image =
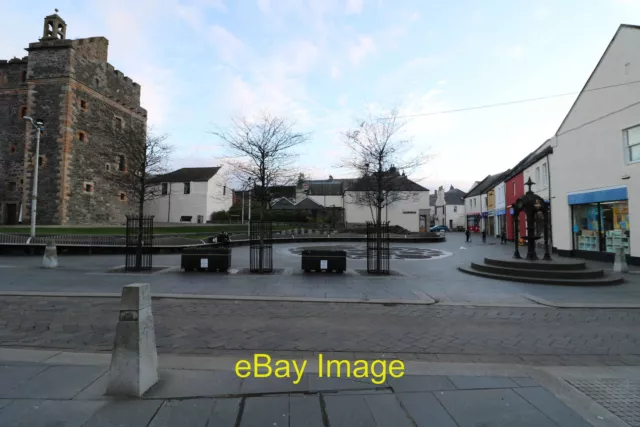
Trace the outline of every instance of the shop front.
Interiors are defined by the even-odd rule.
[[[496,236],[502,235],[501,234],[503,229],[506,235],[506,209],[502,208],[496,210]]]
[[[473,214],[467,215],[467,228],[472,232],[478,232],[480,231],[481,223],[481,216],[478,212],[477,214]]]
[[[630,254],[630,240],[631,226],[629,218],[629,210],[626,186],[578,193],[568,194],[568,202],[571,207],[573,246],[574,251],[593,253],[615,253],[618,248],[623,248],[626,254]]]
[[[496,235],[496,231],[495,210],[491,210],[488,212],[487,231],[487,236],[494,236]]]

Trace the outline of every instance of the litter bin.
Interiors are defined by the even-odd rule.
[[[305,250],[302,252],[301,263],[302,271],[307,272],[315,271],[318,272],[330,272],[334,271],[338,273],[343,273],[346,269],[346,251],[342,250]]]
[[[231,266],[231,248],[227,247],[204,247],[202,248],[189,248],[183,249],[181,257],[181,267],[186,271],[201,271],[216,272],[214,271],[226,272]]]

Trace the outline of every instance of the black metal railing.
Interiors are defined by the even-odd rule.
[[[390,274],[390,247],[389,222],[383,222],[379,224],[374,222],[366,222],[367,262],[367,273],[374,274],[386,275]]]
[[[273,273],[273,255],[272,246],[273,236],[272,223],[268,221],[250,221],[250,231],[249,239],[250,247],[250,272],[255,273]]]
[[[153,222],[154,216],[148,216],[126,215],[125,258],[125,271],[148,271],[152,269],[152,261],[154,237],[153,232]]]

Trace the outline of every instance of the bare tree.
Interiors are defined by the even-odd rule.
[[[107,136],[110,143],[102,146],[101,153],[106,159],[112,159],[106,163],[114,165],[107,170],[107,178],[122,190],[130,205],[131,209],[138,214],[141,219],[144,215],[145,202],[153,200],[163,195],[160,183],[154,178],[166,172],[168,159],[172,149],[166,142],[167,135],[157,135],[147,130],[145,122],[132,121],[125,124],[117,120],[114,125],[107,128]],[[142,267],[143,222],[139,221],[137,245],[136,270]]]
[[[356,171],[359,178],[351,188],[351,203],[370,208],[373,221],[380,223],[383,210],[394,203],[412,199],[415,195],[407,176],[428,161],[430,157],[424,153],[409,153],[411,146],[411,140],[400,135],[405,123],[398,119],[398,109],[393,109],[385,117],[375,117],[369,112],[366,117],[355,130],[349,130],[344,133],[344,144],[349,148],[350,154],[342,160],[341,166]]]
[[[400,201],[411,200],[414,196],[413,182],[408,179],[406,174],[414,171],[427,162],[429,158],[427,154],[410,153],[411,140],[401,135],[404,124],[399,118],[398,109],[393,109],[383,117],[375,117],[369,111],[364,120],[360,120],[360,125],[354,130],[349,130],[344,133],[344,141],[350,152],[342,161],[341,166],[356,171],[359,177],[350,189],[350,203],[370,208],[372,219],[376,224],[378,243],[377,247],[381,249],[382,211],[389,206]],[[378,272],[381,267],[381,259],[378,255]]]
[[[227,129],[220,129],[213,132],[226,146],[229,152],[228,161],[231,170],[235,178],[242,184],[242,188],[253,190],[251,196],[253,200],[259,204],[260,214],[260,219],[264,219],[265,213],[274,197],[273,187],[291,184],[295,182],[296,176],[293,165],[298,156],[293,150],[308,140],[309,135],[293,131],[293,123],[282,117],[274,116],[265,112],[254,118],[245,117],[232,120],[231,126]]]

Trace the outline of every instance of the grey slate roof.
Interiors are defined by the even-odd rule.
[[[467,194],[463,191],[452,187],[450,190],[445,192],[445,203],[448,205],[464,205],[464,199]]]
[[[278,199],[272,206],[271,204],[271,209],[278,210],[290,210],[295,209],[295,207],[293,203],[289,200],[288,199],[283,197],[283,198]]]
[[[422,186],[409,179],[405,176],[397,176],[395,183],[394,191],[409,191],[413,192],[430,191]],[[362,178],[353,183],[347,191],[366,191],[373,187],[367,181],[375,179],[371,177],[369,178]]]
[[[182,168],[166,174],[155,177],[153,181],[160,182],[205,182],[212,178],[220,169],[220,167],[200,167],[196,168]]]
[[[309,185],[309,195],[343,195],[343,182],[332,182],[326,181],[324,182],[316,182],[318,183],[310,182]]]
[[[505,171],[500,173],[492,175],[489,175],[484,179],[468,193],[466,194],[465,198],[471,197],[483,194],[487,192],[491,188],[492,188],[498,179],[503,177],[508,171]]]
[[[303,199],[295,205],[295,209],[317,210],[321,210],[325,208],[324,207],[313,200],[309,198],[304,198],[306,199]]]

